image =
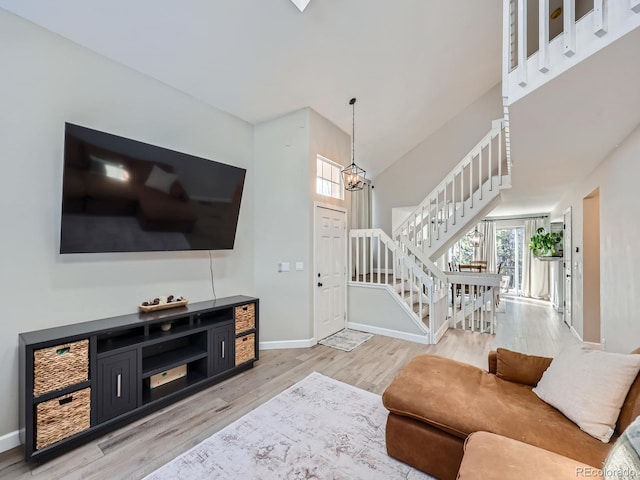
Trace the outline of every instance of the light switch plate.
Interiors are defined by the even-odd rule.
[[[304,269],[304,263],[302,262],[296,262],[295,269],[296,267],[296,271],[303,271]]]
[[[290,270],[290,266],[289,262],[280,262],[278,265],[278,272],[289,272]]]

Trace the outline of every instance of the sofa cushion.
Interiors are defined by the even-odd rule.
[[[608,455],[603,469],[607,478],[630,478],[640,471],[640,416],[632,422],[618,439]]]
[[[560,412],[539,399],[532,391],[530,386],[507,381],[476,367],[449,359],[431,355],[419,355],[410,361],[399,373],[383,394],[383,404],[391,412],[418,420],[464,439],[469,434],[478,431],[486,431],[502,435],[537,446],[594,466],[601,466],[610,447],[583,432]]]
[[[629,426],[632,421],[640,415],[640,375],[638,375],[632,384],[623,405],[621,409],[616,428],[616,433],[620,434]],[[633,354],[640,354],[640,347],[630,353]]]
[[[596,468],[555,453],[505,437],[485,432],[475,432],[466,439],[464,454],[458,476],[458,480],[492,480],[515,479],[521,480],[536,479],[574,479],[582,477],[597,478],[602,478],[602,471]]]
[[[613,434],[620,410],[631,385],[637,376],[640,369],[640,356],[605,352],[591,349],[584,345],[578,344],[564,348],[554,359],[533,392],[546,402],[559,410],[586,432],[604,442],[608,442]]]
[[[532,386],[536,386],[545,370],[551,365],[552,358],[528,355],[502,348],[497,348],[497,362],[496,373],[498,377],[507,380]]]

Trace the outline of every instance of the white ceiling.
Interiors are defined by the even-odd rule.
[[[509,106],[511,133],[511,154],[513,162],[512,189],[503,191],[503,201],[490,215],[495,216],[550,212],[574,186],[588,176],[640,123],[640,56],[637,51],[640,44],[640,27],[571,68],[566,72]]]
[[[302,14],[290,0],[121,0],[99,1],[73,0],[0,0],[1,7],[93,50],[254,124],[308,106],[351,134],[350,98],[356,96],[356,160],[374,175],[382,171],[501,80],[501,0],[314,0]]]

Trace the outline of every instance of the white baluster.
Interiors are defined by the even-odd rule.
[[[473,165],[474,159],[473,152],[470,157],[470,164],[469,162],[470,168],[469,182],[470,198],[470,208],[473,208]]]
[[[527,0],[518,0],[518,65],[519,85],[524,88],[528,83],[527,68],[527,9]]]
[[[377,283],[381,284],[382,283],[381,274],[381,263],[380,258],[381,253],[380,252],[381,246],[381,242],[380,235],[376,235],[377,243]]]
[[[457,218],[456,199],[456,178],[457,176],[454,170],[452,185],[452,192],[453,214],[453,222],[452,220],[453,225],[456,225]]]
[[[574,55],[576,50],[576,34],[575,11],[575,0],[563,0],[564,36],[564,56],[570,57]]]
[[[373,283],[374,276],[373,249],[374,251],[373,244],[374,240],[373,235],[371,232],[369,239],[370,239],[369,250],[369,269],[368,269],[370,273],[370,283]]]
[[[360,245],[361,243],[359,231],[358,234],[355,240],[356,242],[356,249],[355,247],[356,253],[356,271],[355,273],[356,277],[356,281],[360,281]]]
[[[501,129],[498,134],[498,177],[499,185],[502,185],[502,129]]]
[[[550,16],[549,7],[549,0],[539,0],[539,19],[540,23],[539,28],[539,64],[538,68],[541,73],[547,73],[549,70],[549,20]]]
[[[482,168],[483,158],[482,154],[483,150],[483,146],[481,144],[480,146],[478,156],[478,169],[479,191],[479,200],[483,200],[483,183]]]
[[[489,186],[489,190],[493,192],[493,174],[492,165],[493,161],[492,156],[493,155],[492,151],[492,147],[493,141],[495,137],[491,136],[488,146],[488,164]]]
[[[607,33],[608,29],[607,21],[607,17],[605,13],[605,7],[604,0],[594,0],[594,34],[599,37],[603,36]],[[640,0],[638,2],[640,6]]]

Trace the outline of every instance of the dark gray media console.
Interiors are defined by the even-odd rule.
[[[78,446],[95,437],[252,367],[258,356],[258,298],[235,296],[155,312],[131,314],[19,334],[20,402],[20,436],[25,448],[25,461],[46,460]]]

